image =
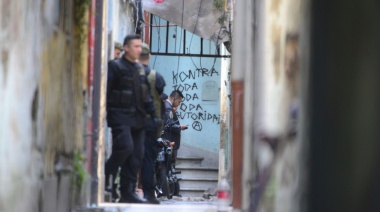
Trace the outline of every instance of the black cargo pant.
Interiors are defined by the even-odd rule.
[[[112,136],[113,140],[112,147],[112,153],[110,157],[107,161],[105,166],[105,170],[106,180],[109,179],[109,176],[112,175],[114,179],[120,166],[121,167],[120,174],[120,190],[121,196],[125,196],[125,192],[128,192],[128,185],[132,184],[136,186],[137,180],[137,175],[140,168],[142,164],[142,160],[144,156],[144,145],[145,129],[136,129],[131,126],[121,125],[112,127]]]
[[[143,160],[143,164],[141,170],[141,183],[143,187],[144,196],[145,195],[150,195],[154,194],[155,186],[154,182],[155,168],[155,163],[159,150],[157,146],[157,136],[156,138],[157,132],[155,131],[148,131],[146,132],[145,141],[145,151]]]

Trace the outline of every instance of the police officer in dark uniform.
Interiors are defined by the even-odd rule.
[[[108,67],[107,96],[107,120],[112,132],[112,153],[105,166],[106,184],[107,188],[110,177],[114,178],[120,166],[120,190],[121,198],[119,202],[136,203],[145,203],[146,199],[140,199],[135,193],[138,171],[141,167],[144,154],[144,141],[146,121],[146,117],[147,113],[156,123],[161,121],[155,114],[154,106],[149,91],[149,84],[143,68],[140,64],[136,62],[140,55],[142,41],[139,35],[129,35],[125,37],[123,45],[125,53],[122,58],[109,62]]]
[[[112,183],[112,187],[109,185],[107,184],[111,183],[108,181],[110,180],[108,177],[106,184],[106,192],[111,192],[112,194],[112,202],[116,202],[119,198],[119,194],[117,192],[117,185],[115,182],[115,178],[117,174],[116,174],[111,177]],[[122,51],[123,51],[123,45],[120,43],[115,41],[114,44],[114,57],[112,58],[108,62],[108,66],[111,61],[119,59]]]
[[[181,135],[181,131],[188,129],[187,125],[180,124],[176,111],[177,110],[173,108],[178,108],[184,97],[181,91],[177,90],[174,90],[164,102],[165,102],[165,114],[164,118],[165,124],[163,132],[162,138],[175,142],[175,144],[173,148],[172,157],[174,166],[175,166],[177,155],[178,150],[180,147]],[[176,193],[173,195],[180,196],[178,195],[180,194]]]
[[[144,198],[147,198],[148,203],[157,204],[161,203],[157,199],[155,195],[155,186],[154,182],[155,166],[155,161],[157,157],[158,153],[157,140],[160,137],[163,126],[163,124],[158,126],[151,120],[147,120],[147,125],[145,141],[145,150],[142,168],[141,169],[141,183],[143,187]],[[156,111],[156,116],[161,117],[163,116],[163,103],[161,99],[161,95],[163,92],[166,83],[162,75],[149,67],[150,51],[149,47],[146,43],[142,43],[142,52],[139,61],[143,66],[150,85],[151,96],[152,96]]]

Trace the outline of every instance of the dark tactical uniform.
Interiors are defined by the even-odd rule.
[[[179,121],[177,114],[174,110],[173,106],[169,99],[164,100],[165,105],[164,126],[164,128],[162,138],[171,141],[175,142],[175,144],[172,151],[172,163],[175,169],[178,149],[180,148],[181,135],[182,127]],[[180,183],[176,182],[173,196],[181,196],[179,193],[179,184]]]
[[[121,167],[120,176],[120,184],[121,202],[132,202],[136,201],[135,187],[137,182],[137,175],[138,171],[141,166],[144,153],[144,141],[146,121],[146,114],[150,114],[152,118],[156,117],[153,103],[149,91],[149,85],[143,67],[138,63],[132,63],[123,57],[122,58],[109,62],[108,67],[107,102],[107,121],[112,130],[112,136],[113,142],[112,149],[112,153],[105,166],[106,182],[107,183],[111,174],[115,178],[119,167]]]
[[[165,100],[165,109],[164,124],[164,128],[162,138],[170,141],[174,141],[175,143],[174,148],[173,146],[172,156],[174,167],[176,163],[177,154],[178,150],[180,147],[181,135],[181,131],[182,129],[177,114],[174,110],[170,101],[169,100]]]
[[[144,196],[149,202],[154,203],[160,203],[151,199],[155,199],[154,193],[155,189],[154,179],[155,169],[155,161],[158,155],[157,138],[160,137],[161,132],[163,126],[156,126],[152,120],[148,120],[147,125],[145,141],[145,150],[142,168],[141,171],[141,181],[143,188]],[[163,116],[163,103],[161,99],[161,95],[163,91],[165,85],[165,81],[162,76],[162,75],[155,71],[150,69],[150,67],[144,65],[145,72],[148,77],[148,79],[151,88],[151,92],[156,110],[156,116],[161,117]]]

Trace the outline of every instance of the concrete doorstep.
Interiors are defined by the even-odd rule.
[[[162,197],[158,198],[161,203],[160,205],[146,204],[117,203],[111,203],[109,202],[101,203],[97,206],[105,212],[152,212],[154,209],[154,212],[216,212],[221,210],[218,210],[216,197],[214,197],[207,199],[200,197],[176,197],[176,196],[171,199],[167,199],[166,197]],[[142,190],[137,188],[136,192],[140,198],[143,196]],[[232,211],[232,207],[222,211]]]
[[[161,203],[160,205],[146,204],[117,203],[111,203],[109,202],[101,203],[97,206],[105,212],[154,212],[214,212],[220,211],[217,206],[217,201],[215,197],[207,199],[200,197],[173,197],[173,199],[168,199],[165,197],[160,197],[159,199]],[[137,188],[136,192],[140,198],[143,196],[142,190]],[[231,206],[224,211],[232,211]]]
[[[204,204],[198,205],[188,203],[186,204],[180,203],[182,204],[162,204],[160,205],[142,204],[116,203],[102,203],[98,206],[104,209],[104,212],[160,212],[215,212],[219,211],[217,205],[208,204]],[[232,211],[232,207],[228,207],[228,209],[223,211]]]
[[[222,210],[218,210],[217,201],[216,196],[212,195],[207,198],[199,197],[179,197],[175,196],[171,199],[167,199],[166,197],[157,198],[161,201],[161,205],[145,204],[118,203],[105,202],[100,204],[95,207],[91,207],[73,210],[72,212],[146,212],[208,212],[233,212],[232,207],[227,207]],[[140,198],[144,195],[141,189],[136,189],[136,193]]]

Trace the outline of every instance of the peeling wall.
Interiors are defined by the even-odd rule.
[[[119,0],[119,10],[118,23],[118,27],[116,33],[116,41],[123,43],[123,41],[126,35],[133,33],[135,30],[135,15],[136,11],[134,5],[131,0]]]
[[[108,7],[107,16],[107,31],[110,41],[116,41],[122,43],[126,35],[134,33],[135,29],[135,17],[136,9],[134,5],[131,0],[113,0],[107,2],[107,9]],[[109,48],[114,46],[112,44]]]
[[[253,1],[236,1],[236,5],[239,9],[234,27],[234,51],[232,63],[234,76],[245,77],[246,105],[254,105],[244,110],[245,124],[250,124],[252,128],[245,128],[244,148],[243,199],[242,211],[279,211],[283,212],[312,211],[379,211],[378,196],[380,190],[377,181],[379,174],[379,98],[379,44],[379,1],[344,1],[336,2],[316,0],[255,0]],[[252,6],[247,3],[252,2]]]
[[[232,80],[244,82],[244,139],[243,150],[244,154],[243,175],[234,178],[234,202],[236,207],[248,211],[303,211],[299,208],[299,204],[300,172],[300,150],[301,142],[297,135],[298,128],[297,119],[301,107],[299,103],[298,89],[300,69],[299,39],[303,36],[300,32],[302,0],[257,0],[253,1],[236,1],[236,16],[234,24],[234,38],[232,68]],[[239,163],[234,168],[240,168]],[[238,155],[234,160],[240,159]],[[242,183],[236,183],[241,179]]]
[[[0,48],[1,55],[0,66],[0,98],[2,102],[0,105],[0,154],[2,158],[0,161],[0,183],[2,187],[0,194],[0,211],[27,211],[26,205],[37,207],[32,203],[36,200],[28,197],[33,197],[37,198],[38,190],[41,185],[39,178],[43,171],[42,162],[41,147],[42,143],[36,140],[38,135],[33,131],[32,109],[32,105],[36,90],[38,86],[39,68],[38,56],[41,50],[41,39],[42,33],[41,24],[38,20],[41,6],[41,2],[37,1],[32,4],[26,2],[22,4],[11,1],[1,1],[0,6],[1,21]],[[26,32],[36,29],[36,33],[32,34]],[[24,204],[19,204],[20,199],[26,200]],[[41,120],[34,120],[38,122]]]
[[[2,187],[0,191],[0,211],[42,211],[47,208],[48,198],[63,197],[51,207],[56,211],[67,211],[70,206],[70,191],[71,181],[69,176],[73,152],[82,148],[83,136],[82,126],[83,100],[82,94],[83,84],[82,78],[83,72],[78,58],[74,57],[79,50],[77,41],[72,34],[74,1],[37,0],[33,1],[12,1],[0,0],[0,22],[1,26],[0,39],[0,98],[2,102],[0,106],[0,183]],[[55,185],[65,186],[68,192],[61,196],[56,186],[49,187],[58,195],[49,195],[48,182],[52,178]],[[57,177],[60,173],[61,182]],[[58,184],[63,182],[67,184]]]
[[[298,131],[296,124],[300,109],[298,91],[299,77],[300,73],[299,64],[300,58],[299,45],[301,13],[302,0],[272,0],[270,1],[257,1],[255,11],[260,11],[255,14],[258,29],[255,33],[256,52],[254,65],[257,78],[255,80],[260,83],[255,85],[255,95],[254,100],[257,106],[254,110],[254,129],[255,141],[253,145],[254,156],[252,164],[253,168],[253,187],[251,195],[251,208],[260,211],[299,211],[299,206],[297,189],[299,189],[299,154],[301,142],[293,133]]]
[[[230,180],[231,168],[231,109],[232,102],[231,95],[231,66],[230,59],[222,58],[221,61],[221,86],[220,97],[221,95],[220,102],[220,132],[219,167],[219,177],[226,175]],[[226,48],[222,48],[222,51],[227,51]]]

